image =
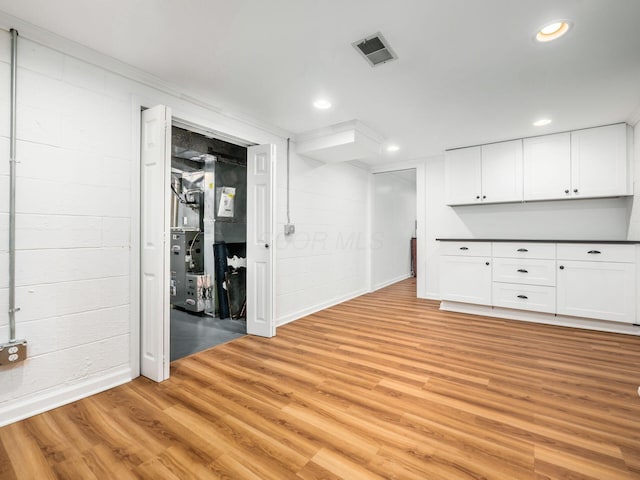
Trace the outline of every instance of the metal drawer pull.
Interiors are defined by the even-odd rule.
[[[597,250],[592,250],[588,251],[588,254],[601,254],[601,252]]]
[[[460,247],[460,250],[468,250],[468,247]]]
[[[528,249],[524,248],[521,248],[516,250],[519,252],[528,252]]]
[[[528,273],[528,271],[524,269],[518,269],[517,271],[521,273]]]
[[[529,298],[525,295],[517,295],[517,298],[526,299],[527,299]]]

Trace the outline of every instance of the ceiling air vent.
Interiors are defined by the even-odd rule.
[[[362,55],[372,67],[389,62],[398,58],[394,51],[391,48],[386,40],[380,32],[379,32],[351,44],[362,54]]]

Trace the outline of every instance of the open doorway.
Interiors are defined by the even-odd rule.
[[[185,187],[184,176],[188,177],[194,171],[186,168],[184,160],[194,160],[187,155],[189,145],[183,155],[182,168],[176,168],[174,176],[181,176],[180,191],[175,183],[176,197],[182,198],[184,207],[192,207],[194,211],[206,205],[207,195],[201,191],[208,189],[213,191],[214,222],[213,245],[205,245],[204,238],[207,226],[204,220],[189,218],[197,213],[176,209],[180,230],[172,231],[172,120],[171,109],[163,104],[146,109],[141,108],[140,140],[140,191],[139,244],[140,248],[139,285],[140,324],[139,335],[140,373],[156,382],[169,379],[171,316],[171,304],[180,303],[178,298],[171,299],[171,249],[180,246],[177,257],[182,259],[186,283],[189,279],[186,274],[191,274],[192,285],[184,290],[183,307],[201,309],[197,302],[202,301],[203,310],[213,319],[220,304],[206,301],[227,297],[227,302],[234,302],[226,292],[217,292],[220,283],[210,277],[208,286],[204,275],[206,259],[204,254],[218,248],[216,234],[218,217],[229,218],[231,207],[235,207],[235,191],[228,189],[216,190],[227,185],[204,179],[203,189],[193,185]],[[246,267],[246,334],[268,337],[275,337],[275,287],[273,240],[274,224],[274,185],[276,148],[274,144],[255,145],[244,141],[230,144],[246,148]],[[236,273],[241,267],[242,245],[235,249],[225,242],[220,254],[213,253],[214,271],[218,271],[218,258],[222,264],[221,273],[216,273],[217,277],[231,283],[237,279],[227,279],[227,273]],[[240,162],[220,162],[206,149],[198,154],[205,165],[207,160],[236,168]],[[205,133],[204,138],[217,137],[216,133],[186,124],[185,120],[173,120],[188,126],[187,131]],[[199,246],[202,254],[200,269],[193,256]],[[235,298],[236,305],[242,305],[242,296]],[[224,313],[218,312],[218,317],[228,318]],[[203,197],[199,202],[194,199],[199,196]],[[229,262],[234,270],[229,271]],[[172,239],[174,232],[178,238]]]
[[[239,337],[246,334],[246,265],[247,201],[247,148],[173,125],[171,135],[171,171],[170,188],[171,208],[169,253],[170,261],[170,362]]]
[[[377,173],[373,174],[373,201],[372,230],[373,234],[372,251],[372,288],[376,290],[417,275],[416,221],[417,217],[417,204],[416,169],[410,169]]]

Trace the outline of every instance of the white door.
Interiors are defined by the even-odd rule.
[[[271,337],[275,335],[275,317],[273,297],[274,288],[273,249],[273,236],[274,230],[272,208],[274,191],[274,177],[275,145],[260,145],[248,148],[247,155],[247,283],[246,287],[247,301],[246,313],[247,317],[247,333],[260,336]]]
[[[571,198],[571,153],[570,132],[530,138],[525,138],[523,142],[524,154],[523,158],[524,164],[524,200],[546,200],[566,198]]]
[[[523,179],[522,140],[516,140],[481,146],[482,157],[481,168],[482,198],[483,202],[510,202],[523,200]]]
[[[626,195],[630,193],[627,168],[627,124],[617,124],[571,132],[572,184],[572,192],[574,196],[591,197],[622,195]]]
[[[481,151],[480,147],[470,147],[448,151],[446,155],[445,164],[445,181],[446,205],[461,205],[477,203],[481,202]]]
[[[141,327],[141,374],[155,381],[161,381],[169,378],[169,297],[168,293],[169,277],[169,250],[165,244],[169,231],[170,219],[169,197],[170,187],[170,138],[171,116],[170,109],[161,104],[142,112],[141,133],[141,229],[140,233],[141,249],[140,305]]]
[[[483,305],[491,305],[492,280],[491,257],[484,257],[440,256],[440,284],[442,300],[469,303]]]

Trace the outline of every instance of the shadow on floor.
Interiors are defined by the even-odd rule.
[[[200,316],[173,308],[170,313],[171,317],[170,344],[170,362],[192,354],[246,335],[246,320],[219,319],[208,316]]]

